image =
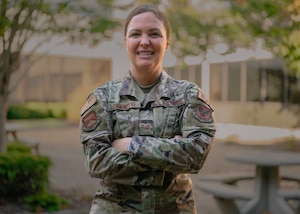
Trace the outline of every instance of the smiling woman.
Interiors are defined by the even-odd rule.
[[[152,12],[144,12],[131,18],[130,22],[126,25],[125,36],[126,47],[130,61],[130,70],[136,82],[141,85],[149,85],[154,83],[158,78],[162,70],[162,61],[166,51],[169,45],[169,23],[166,21],[163,22],[159,19],[158,19],[156,14]],[[146,72],[150,75],[145,75]]]
[[[203,92],[196,84],[186,81],[173,79],[163,70],[162,63],[165,53],[169,46],[169,22],[165,17],[155,6],[145,5],[133,9],[127,18],[124,31],[125,42],[130,65],[128,74],[120,80],[108,82],[94,90],[89,96],[85,105],[81,108],[80,139],[83,146],[86,167],[91,177],[100,178],[100,186],[93,201],[90,214],[123,213],[187,213],[196,214],[196,209],[192,189],[192,181],[188,173],[198,173],[202,166],[210,150],[216,130],[214,122],[213,109],[208,103]]]

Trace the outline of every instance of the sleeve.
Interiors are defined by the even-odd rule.
[[[99,88],[90,94],[85,104],[81,109],[81,115],[79,128],[80,132],[80,138],[83,148],[83,152],[85,165],[91,177],[101,178],[105,181],[110,182],[128,185],[155,186],[162,186],[165,174],[164,171],[153,169],[146,165],[132,161],[132,156],[121,152],[111,146],[113,139],[113,134],[110,116],[107,106],[108,105],[107,96],[107,88]]]
[[[196,85],[186,91],[187,102],[180,117],[180,126],[182,138],[172,138],[168,139],[143,136],[133,136],[129,149],[130,152],[133,156],[133,160],[139,163],[147,165],[153,168],[153,169],[162,170],[175,174],[182,173],[198,173],[202,166],[210,150],[215,132],[216,131],[214,121],[213,110],[207,103],[203,93]]]

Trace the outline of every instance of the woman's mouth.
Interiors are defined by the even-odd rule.
[[[150,51],[141,51],[137,52],[138,55],[143,56],[148,56],[154,54],[154,52]]]

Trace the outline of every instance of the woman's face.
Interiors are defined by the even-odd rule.
[[[151,12],[146,12],[137,15],[132,18],[128,25],[125,41],[126,46],[128,54],[130,61],[130,68],[131,72],[141,72],[145,71],[156,72],[161,72],[162,68],[162,63],[165,52],[168,47],[169,43],[167,39],[166,31],[164,26],[162,22]]]

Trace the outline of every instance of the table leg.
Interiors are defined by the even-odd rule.
[[[18,141],[18,139],[16,131],[12,130],[10,131],[6,131],[6,135],[8,136],[10,134],[13,138],[14,141]]]
[[[285,199],[278,194],[278,190],[280,187],[280,181],[279,168],[277,167],[269,167],[268,169],[269,181],[268,188],[269,186],[268,195],[268,203],[269,211],[273,214],[280,214],[284,213],[287,214],[291,214],[295,213],[285,200]]]
[[[294,212],[284,199],[278,194],[278,190],[280,186],[279,167],[273,167],[257,166],[256,170],[256,174],[254,190],[255,194],[254,198],[247,203],[242,209],[241,213],[246,214],[250,214],[263,213],[267,211],[273,214],[293,214]]]
[[[241,213],[246,214],[251,214],[262,213],[267,210],[267,206],[268,202],[267,200],[268,186],[267,187],[268,179],[268,172],[263,168],[257,165],[256,170],[256,175],[254,181],[254,198],[252,199],[242,208]]]

